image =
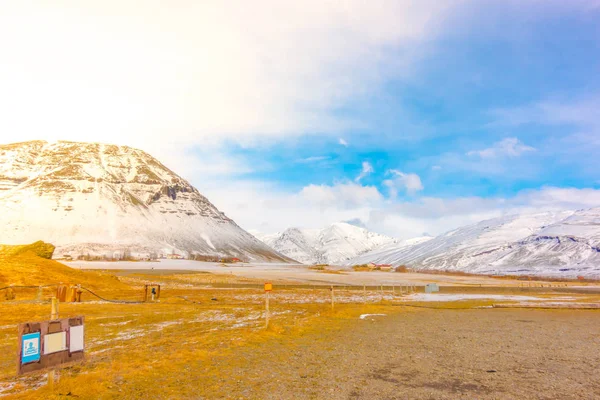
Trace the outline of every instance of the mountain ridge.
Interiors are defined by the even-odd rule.
[[[125,252],[142,257],[154,254],[165,255],[235,257],[256,261],[293,261],[273,250],[238,226],[189,183],[146,152],[131,147],[97,143],[33,141],[0,145],[0,203],[5,211],[0,216],[0,222],[7,227],[0,235],[0,243],[15,244],[43,240],[56,245],[55,257],[87,254],[107,256]]]
[[[321,263],[332,264],[337,264],[382,245],[394,242],[396,239],[372,232],[364,228],[343,222],[336,222],[322,229],[302,229],[295,227],[289,228],[278,234],[257,235],[261,240],[281,253],[302,263],[309,264]]]

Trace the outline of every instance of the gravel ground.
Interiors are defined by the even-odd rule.
[[[448,310],[410,309],[403,312],[394,312],[384,316],[370,316],[361,320],[342,322],[343,328],[311,332],[298,338],[276,339],[252,349],[239,348],[236,354],[238,368],[230,364],[225,368],[233,372],[232,378],[222,381],[221,397],[234,398],[292,399],[600,399],[600,311],[533,310]]]

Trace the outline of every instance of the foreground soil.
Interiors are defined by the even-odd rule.
[[[155,337],[151,346],[141,349],[131,348],[102,360],[90,360],[85,364],[61,371],[61,380],[52,393],[45,388],[21,393],[27,398],[92,398],[291,399],[600,399],[600,313],[596,311],[572,310],[468,309],[432,309],[387,305],[345,309],[310,319],[305,326],[283,328],[279,325],[245,337],[217,335],[198,345],[205,351],[195,359],[181,349],[182,337]],[[385,314],[358,318],[361,311]],[[8,397],[22,398],[14,393]]]
[[[297,398],[366,399],[600,399],[600,313],[592,311],[498,310],[421,310],[370,317],[337,332],[315,333],[289,343],[270,343],[249,353],[240,351],[250,369],[238,370],[236,382],[223,382],[232,397],[287,399]]]

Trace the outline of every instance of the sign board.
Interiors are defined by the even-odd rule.
[[[264,287],[265,292],[269,292],[272,291],[272,283],[266,283],[265,282]]]
[[[20,375],[84,360],[84,316],[38,322],[21,323],[18,328],[19,336],[17,373]]]
[[[438,284],[434,283],[430,283],[425,286],[425,293],[428,293],[439,292],[439,288]]]

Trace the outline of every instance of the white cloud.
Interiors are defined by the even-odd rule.
[[[600,190],[588,188],[579,189],[577,188],[563,188],[548,186],[538,190],[525,190],[521,192],[510,201],[517,207],[530,207],[534,210],[549,210],[576,209],[600,207]]]
[[[348,142],[344,139],[343,138],[339,138],[338,143],[343,146],[346,147],[350,146],[349,145]]]
[[[517,138],[511,137],[513,138],[505,138],[502,140],[493,144],[492,147],[481,150],[468,151],[467,156],[478,156],[485,159],[503,157],[517,157],[523,154],[523,153],[535,151],[536,149],[530,146],[525,145]]]
[[[494,118],[491,126],[517,126],[532,123],[536,123],[548,125],[554,125],[569,124],[590,127],[600,128],[600,120],[597,116],[600,105],[600,97],[592,97],[575,100],[558,101],[554,100],[545,100],[517,107],[491,110],[491,114]]]
[[[392,179],[390,179],[383,181],[383,184],[388,187],[390,193],[390,197],[394,200],[397,196],[399,191],[405,190],[409,195],[413,195],[417,192],[423,190],[423,186],[420,178],[417,174],[411,173],[406,173],[396,170],[389,170],[388,173],[392,175]]]
[[[322,161],[326,161],[330,159],[330,157],[328,156],[310,156],[312,157],[303,158],[296,161],[298,163],[308,164],[317,162]]]
[[[529,124],[558,127],[561,129],[548,129],[546,137],[538,145],[540,151],[555,160],[566,159],[572,162],[569,168],[576,169],[591,176],[595,176],[595,155],[600,148],[600,119],[597,115],[600,108],[600,95],[590,97],[560,101],[554,100],[546,100],[518,107],[492,110],[494,120],[490,126],[504,129],[518,127]]]
[[[347,183],[339,183],[332,185],[316,185],[312,184],[305,187],[301,190],[299,194],[301,198],[309,203],[320,206],[322,208],[347,208],[360,207],[378,204],[383,198],[381,194],[375,186],[363,186],[359,184],[349,182]]]
[[[218,181],[200,183],[198,187],[214,204],[244,228],[270,233],[282,231],[291,226],[310,228],[320,228],[330,223],[342,221],[362,221],[367,229],[401,238],[420,236],[424,232],[436,235],[464,225],[508,214],[529,213],[600,207],[600,190],[588,189],[546,187],[534,190],[525,190],[512,197],[497,197],[493,198],[467,197],[450,198],[422,197],[400,202],[387,200],[373,187],[358,185],[354,183],[340,183],[333,185],[309,185],[297,191],[283,191],[268,183],[236,181],[225,187]]]
[[[363,186],[348,182],[332,185],[309,185],[296,191],[284,191],[269,183],[258,181],[232,181],[224,188],[219,180],[199,182],[197,187],[209,200],[245,229],[251,229],[266,233],[272,233],[282,231],[293,226],[309,228],[322,227],[330,223],[356,219],[367,220],[372,209],[380,207],[383,203],[383,196],[373,187]]]
[[[544,187],[536,190],[525,190],[512,197],[495,197],[491,198],[473,197],[441,198],[425,197],[410,201],[396,203],[372,210],[366,222],[367,227],[374,230],[403,238],[418,236],[423,232],[428,232],[434,235],[440,234],[458,227],[505,215],[567,210],[573,210],[600,207],[600,190],[569,188]]]
[[[140,2],[132,0],[77,1],[29,1],[3,2],[0,17],[0,37],[5,38],[0,56],[0,129],[4,142],[36,139],[98,141],[126,144],[145,149],[167,141],[181,145],[200,144],[204,146],[227,139],[250,145],[258,140],[286,137],[318,132],[332,135],[350,127],[363,126],[362,122],[335,112],[340,108],[379,89],[387,79],[409,73],[412,62],[423,50],[419,43],[434,36],[454,2],[422,2],[382,0],[375,6],[358,0],[340,3],[317,0],[284,3],[274,0]],[[156,154],[163,156],[159,145]],[[388,51],[392,46],[400,51]]]
[[[355,178],[355,182],[359,182],[359,181],[375,171],[373,167],[369,162],[365,161],[363,162],[362,163],[362,169],[359,175]]]

